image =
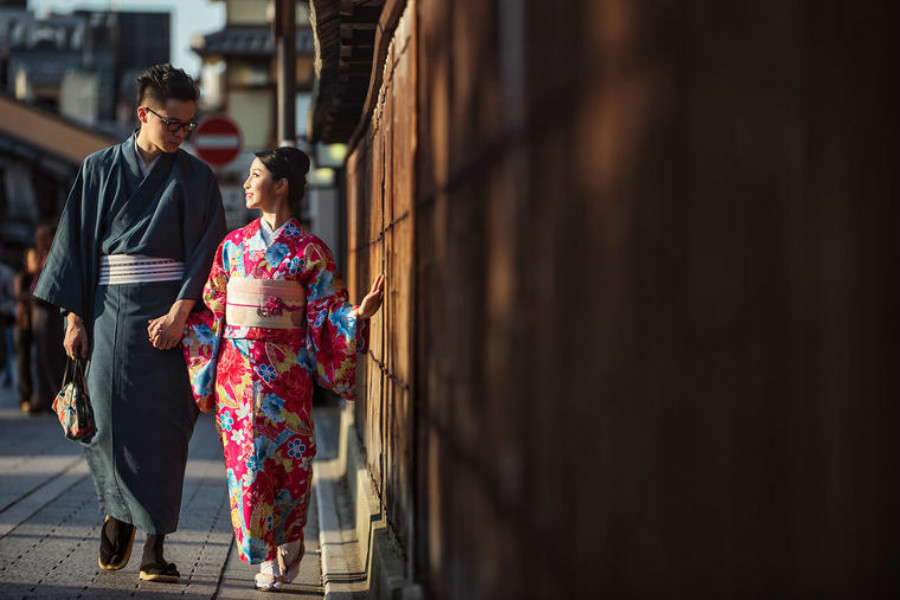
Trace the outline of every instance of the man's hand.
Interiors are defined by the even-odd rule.
[[[63,343],[66,354],[72,359],[79,358],[87,358],[89,351],[88,337],[82,318],[70,312],[67,316],[67,326]]]
[[[195,300],[177,300],[167,314],[149,321],[148,330],[148,337],[155,348],[162,350],[168,350],[180,344],[184,334],[185,324],[188,316],[195,303]]]
[[[359,305],[358,317],[366,319],[371,318],[379,310],[382,303],[385,279],[384,274],[380,274],[373,283],[370,291]]]

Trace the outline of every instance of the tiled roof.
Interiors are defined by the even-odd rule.
[[[220,55],[225,56],[274,56],[276,52],[276,45],[271,29],[267,27],[228,27],[222,30],[204,36],[202,45],[193,47],[195,52],[202,56]],[[315,55],[313,32],[308,27],[296,30],[297,56],[311,56]]]
[[[381,70],[372,66],[381,64],[385,56],[376,56],[376,40],[385,6],[394,7],[405,6],[405,2],[393,2],[389,0],[310,0],[311,19],[318,42],[319,53],[316,57],[316,72],[318,79],[312,104],[311,128],[308,134],[312,140],[330,142],[348,142],[365,116],[367,98],[373,91],[377,95],[380,79],[373,80],[373,75],[380,77]],[[397,22],[389,17],[386,21],[392,27]],[[383,40],[379,50],[386,51],[387,45]],[[399,11],[391,9],[391,16],[396,12],[399,20]]]

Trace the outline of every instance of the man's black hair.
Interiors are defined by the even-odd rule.
[[[170,99],[196,102],[199,96],[199,90],[194,80],[181,69],[175,68],[170,63],[151,66],[137,78],[137,102],[139,106],[145,104],[148,99],[158,106],[163,106]]]

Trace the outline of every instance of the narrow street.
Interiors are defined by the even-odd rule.
[[[79,444],[66,439],[54,414],[31,417],[20,412],[14,387],[0,387],[0,598],[277,598],[254,587],[258,568],[239,561],[229,499],[249,547],[265,547],[268,532],[304,526],[286,506],[310,495],[302,572],[280,595],[325,600],[864,600],[900,599],[900,137],[900,2],[585,0],[177,0],[0,0],[0,322],[14,322],[16,355],[37,357],[52,373],[58,307],[71,312],[70,342],[83,324],[94,348],[94,402],[121,442],[94,468],[102,496],[109,481],[143,486],[128,514],[174,513],[180,500],[165,469],[184,460],[187,432],[161,418],[183,409],[177,386],[182,364],[152,351],[188,340],[192,388],[216,392],[218,415],[202,415],[193,433],[177,531],[167,538],[166,555],[181,571],[176,585],[139,581],[145,533],[139,530],[128,566],[112,573],[97,566],[103,515]],[[228,447],[242,451],[226,472],[215,417]],[[192,319],[179,321],[203,304],[217,319]],[[312,481],[305,473],[315,446]]]
[[[140,582],[138,574],[145,533],[138,531],[129,565],[120,571],[101,571],[97,565],[97,542],[102,521],[89,472],[77,443],[67,440],[53,414],[34,417],[22,414],[18,409],[13,388],[0,388],[0,481],[0,599],[51,598],[87,598],[96,599],[149,598],[234,599],[271,597],[254,589],[254,569],[238,559],[231,527],[221,451],[211,415],[201,415],[193,436],[184,487],[179,530],[167,539],[167,558],[178,565],[182,578],[178,584]],[[299,578],[280,591],[292,598],[321,598],[324,594],[320,564],[318,517],[315,489],[311,497],[310,521],[306,528],[306,553]]]

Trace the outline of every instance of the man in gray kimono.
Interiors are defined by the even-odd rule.
[[[196,84],[184,71],[167,64],[151,67],[137,79],[139,130],[123,143],[92,154],[84,161],[61,216],[58,231],[34,295],[62,308],[68,322],[64,346],[69,357],[90,358],[86,384],[93,404],[97,431],[83,446],[105,518],[98,560],[101,569],[122,569],[129,560],[136,526],[148,533],[139,574],[142,580],[178,581],[178,569],[163,558],[163,537],[177,528],[189,440],[198,414],[192,396],[180,342],[187,316],[202,292],[216,247],[226,233],[223,207],[216,180],[208,165],[178,148],[195,125]]]

